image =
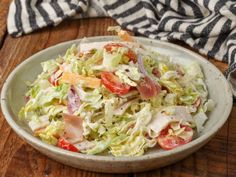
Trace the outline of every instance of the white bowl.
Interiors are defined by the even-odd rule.
[[[226,121],[230,113],[232,106],[232,94],[229,86],[225,78],[218,69],[204,58],[188,50],[176,45],[156,40],[152,40],[145,38],[135,38],[146,46],[173,57],[174,61],[181,63],[187,63],[192,61],[196,61],[200,64],[206,78],[206,82],[209,92],[209,97],[213,99],[216,103],[215,109],[208,115],[209,119],[206,124],[204,131],[200,134],[198,138],[187,144],[169,151],[160,150],[158,148],[150,150],[142,156],[138,157],[117,157],[101,155],[89,155],[67,151],[45,143],[33,136],[27,126],[18,120],[18,111],[24,104],[24,94],[27,89],[24,81],[33,81],[40,72],[42,71],[40,63],[45,60],[55,58],[60,54],[64,54],[66,50],[73,44],[81,42],[77,40],[62,43],[46,49],[30,57],[15,68],[4,83],[1,94],[1,105],[3,113],[8,123],[19,136],[39,151],[51,158],[62,163],[75,167],[91,171],[111,173],[141,172],[168,165],[184,158],[197,150],[209,141],[222,126]],[[116,37],[108,36],[103,37],[97,37],[87,38],[88,42],[107,41],[117,39]]]

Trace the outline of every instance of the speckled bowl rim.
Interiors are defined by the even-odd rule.
[[[31,144],[37,144],[38,148],[46,149],[53,153],[55,153],[59,155],[81,159],[90,160],[100,162],[125,162],[140,161],[144,161],[149,159],[153,159],[170,156],[176,154],[180,153],[192,148],[192,147],[196,146],[202,142],[206,141],[216,133],[224,124],[228,118],[232,108],[232,93],[228,83],[226,79],[224,81],[222,87],[226,88],[228,91],[225,97],[229,105],[224,111],[221,118],[217,122],[214,127],[204,134],[189,143],[175,149],[167,151],[163,151],[150,154],[145,154],[141,156],[137,157],[119,157],[96,155],[90,155],[79,153],[72,152],[64,150],[54,146],[42,142],[42,141],[28,133],[27,131],[22,128],[12,119],[9,108],[6,98],[7,98],[7,91],[10,86],[10,82],[13,78],[16,73],[21,70],[22,67],[33,60],[42,53],[46,52],[52,48],[61,45],[71,43],[77,43],[82,39],[77,39],[57,44],[45,49],[33,55],[24,61],[15,68],[10,74],[6,80],[2,88],[1,95],[1,106],[3,114],[8,123],[19,136],[26,140]],[[218,72],[221,77],[224,77],[222,73],[212,64],[201,56],[189,50],[174,44],[167,42],[160,41],[141,37],[136,37],[137,40],[142,41],[157,43],[168,46],[173,47],[177,49],[192,55],[208,65],[212,69]],[[104,39],[111,40],[118,39],[113,36],[98,36],[96,37],[88,37],[87,39],[94,41],[99,41],[99,39]]]

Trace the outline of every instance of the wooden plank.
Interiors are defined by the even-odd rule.
[[[229,121],[227,132],[228,132],[227,141],[227,155],[228,171],[228,175],[229,177],[233,177],[236,176],[236,107],[234,107],[232,111],[230,116]]]
[[[223,74],[228,67],[228,64],[227,63],[223,63],[220,61],[214,60],[216,59],[209,58],[209,61],[213,64],[214,64]]]
[[[3,42],[7,29],[7,26],[6,26],[8,11],[11,0],[0,0],[0,49]]]

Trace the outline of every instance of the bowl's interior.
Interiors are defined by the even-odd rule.
[[[215,101],[216,105],[215,109],[208,114],[209,118],[202,133],[198,136],[203,136],[204,134],[208,134],[211,129],[217,128],[221,127],[226,120],[232,106],[231,92],[229,88],[226,80],[219,70],[214,67],[214,66],[204,59],[193,53],[187,50],[182,49],[174,45],[170,45],[170,44],[152,40],[152,41],[145,39],[139,38],[139,40],[145,45],[154,49],[161,53],[166,54],[172,57],[174,62],[184,63],[182,64],[188,63],[194,60],[198,62],[201,66],[205,75],[206,79],[206,83],[209,91],[209,97]],[[6,93],[2,93],[2,97],[4,95],[6,96],[5,100],[7,104],[6,109],[11,117],[7,117],[7,119],[13,119],[17,125],[21,126],[24,130],[30,133],[30,131],[26,125],[21,123],[18,119],[17,115],[20,109],[24,104],[24,94],[27,89],[25,82],[28,81],[33,81],[42,70],[40,63],[48,59],[52,59],[56,57],[60,54],[62,55],[71,45],[75,43],[79,43],[79,40],[73,41],[54,46],[31,57],[19,66],[7,80],[7,86]],[[99,38],[94,38],[88,39],[89,42],[96,41],[102,41],[111,40],[115,37],[101,37]],[[161,153],[161,150],[153,150],[148,153]]]

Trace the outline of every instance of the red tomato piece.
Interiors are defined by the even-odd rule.
[[[63,138],[59,138],[57,146],[63,149],[75,152],[79,152],[79,150],[73,145]]]
[[[113,52],[111,51],[115,48],[124,47],[124,45],[119,43],[109,43],[104,46],[104,47],[107,52]]]
[[[58,79],[62,76],[62,72],[58,73],[59,69],[56,70],[56,71],[52,73],[52,74],[48,79],[49,82],[54,86],[58,86],[59,84]]]
[[[130,48],[127,53],[128,54],[125,54],[129,59],[135,63],[136,63],[137,59],[137,56]]]
[[[157,138],[157,141],[158,143],[161,147],[162,148],[166,150],[170,150],[180,146],[186,144],[192,140],[192,137],[186,140],[183,139],[177,136],[173,135],[168,135],[168,131],[170,128],[170,126],[168,126],[163,130],[162,130],[160,134]],[[185,125],[181,125],[181,129],[183,127],[185,127],[185,131],[193,131],[192,128],[189,127]]]
[[[121,82],[118,77],[113,74],[114,73],[108,72],[102,72],[101,75],[101,81],[104,86],[110,91],[115,94],[119,95],[123,95],[128,93],[131,87],[128,85]]]

